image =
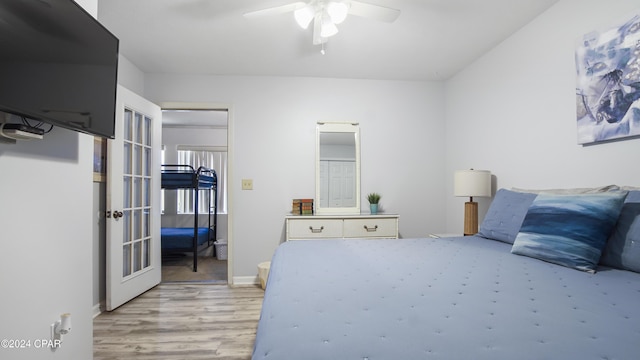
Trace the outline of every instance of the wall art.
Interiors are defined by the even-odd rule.
[[[578,144],[587,144],[640,136],[640,15],[636,15],[619,26],[601,31],[594,31],[584,36],[576,51],[576,61],[577,79],[576,96]]]

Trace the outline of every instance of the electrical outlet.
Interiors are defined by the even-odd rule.
[[[242,179],[242,190],[253,190],[253,180],[251,179]]]

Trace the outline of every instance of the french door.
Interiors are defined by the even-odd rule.
[[[161,144],[161,108],[121,86],[117,87],[115,139],[109,141],[107,160],[107,213],[106,295],[106,310],[111,311],[161,282],[160,213],[160,166]]]

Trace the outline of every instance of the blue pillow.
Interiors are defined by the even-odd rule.
[[[603,193],[571,195],[561,195],[539,194],[533,202],[526,215],[521,228],[514,242],[511,252],[517,254],[531,257],[583,271],[594,272],[601,256],[604,247],[618,218],[628,191],[612,191]]]
[[[640,191],[630,191],[624,203],[617,223],[611,235],[603,252],[600,262],[603,265],[625,270],[640,272]]]
[[[494,198],[481,224],[477,235],[488,239],[492,239],[512,244],[516,238],[526,214],[530,206],[537,195],[532,193],[511,191],[506,189],[499,189],[496,193]]]

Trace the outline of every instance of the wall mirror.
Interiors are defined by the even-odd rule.
[[[318,123],[316,134],[316,197],[315,202],[316,214],[360,214],[360,138],[359,125],[355,123],[328,123]]]

